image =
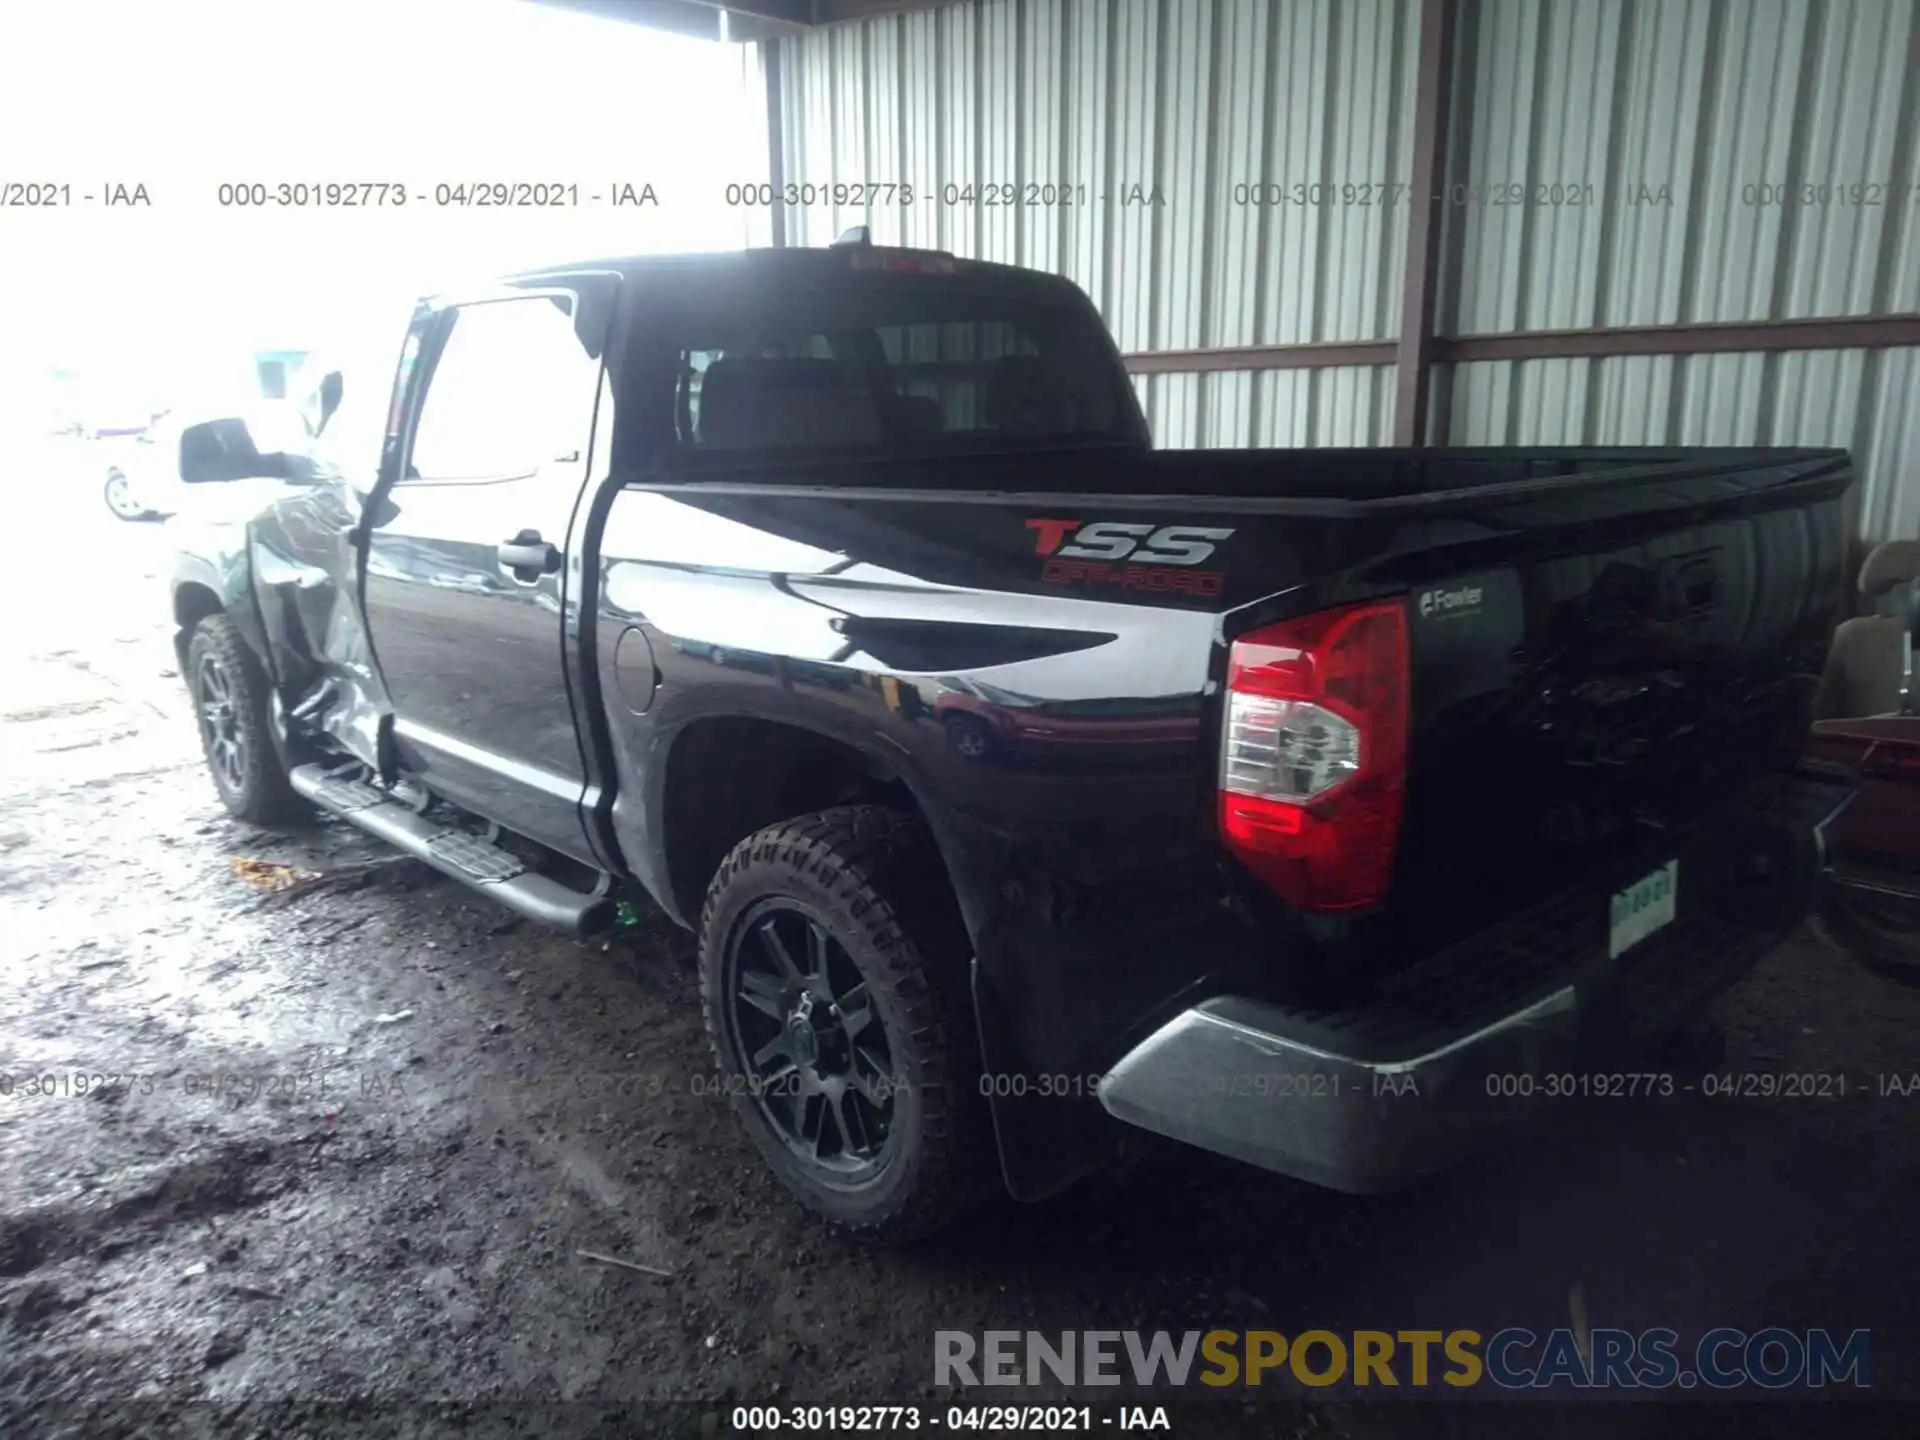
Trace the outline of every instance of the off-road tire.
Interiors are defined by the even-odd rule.
[[[311,815],[311,808],[289,785],[284,748],[274,733],[269,714],[270,688],[264,670],[226,615],[210,615],[198,621],[187,648],[184,673],[210,774],[223,805],[236,817],[260,825],[289,824]],[[232,724],[243,745],[239,783],[232,783],[215,763],[200,713],[204,698],[200,689],[203,662],[211,659],[230,680]]]
[[[881,806],[847,806],[812,814],[765,828],[738,844],[721,864],[708,890],[699,928],[702,1007],[710,1044],[739,1116],[765,1160],[801,1205],[850,1236],[887,1243],[903,1243],[937,1231],[996,1190],[999,1173],[986,1105],[979,1092],[980,1058],[968,981],[968,945],[937,851],[916,817]],[[886,1028],[896,1068],[896,1111],[887,1164],[873,1181],[854,1191],[828,1185],[788,1148],[753,1098],[737,1087],[747,1071],[731,1049],[723,1013],[727,947],[750,907],[771,896],[788,896],[814,909],[857,967]]]

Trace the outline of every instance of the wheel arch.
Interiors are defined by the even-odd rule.
[[[225,613],[227,608],[211,585],[197,580],[187,580],[175,584],[172,597],[172,610],[175,623],[174,648],[183,675],[185,671],[187,650],[194,630],[202,620],[210,616]]]
[[[262,620],[254,600],[245,532],[234,541],[222,536],[216,545],[177,552],[170,589],[171,610],[175,624],[174,647],[184,669],[186,652],[195,627],[209,615],[224,614],[232,621],[243,642],[263,666],[271,684],[279,684],[281,677],[267,643]]]
[[[766,826],[844,804],[880,804],[910,812],[929,830],[962,920],[971,917],[965,864],[938,800],[922,777],[878,747],[787,717],[777,719],[748,712],[715,712],[688,719],[663,740],[648,806],[659,897],[684,925],[697,921],[709,883],[733,845]]]

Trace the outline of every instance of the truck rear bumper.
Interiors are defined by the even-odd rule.
[[[1585,1097],[1643,1103],[1682,1091],[1687,1081],[1634,1058],[1695,1015],[1797,927],[1811,908],[1825,863],[1824,828],[1853,795],[1850,779],[1809,766],[1728,816],[1676,842],[1678,901],[1673,921],[1612,959],[1608,939],[1609,901],[1635,875],[1599,877],[1400,972],[1363,1007],[1330,1013],[1302,1011],[1242,996],[1218,996],[1175,1015],[1114,1064],[1098,1085],[1099,1100],[1112,1116],[1141,1128],[1330,1188],[1360,1193],[1388,1190],[1498,1142]]]

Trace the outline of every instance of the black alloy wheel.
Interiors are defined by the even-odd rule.
[[[751,1067],[741,1086],[796,1157],[817,1168],[824,1183],[864,1182],[886,1164],[897,1082],[886,1027],[854,962],[819,917],[795,899],[774,896],[753,906],[736,926],[726,960],[730,1041]]]
[[[271,689],[263,669],[226,616],[213,614],[198,621],[186,649],[184,672],[207,765],[222,802],[232,814],[254,823],[270,825],[298,820],[311,812],[288,781],[286,745],[273,732]]]
[[[249,738],[241,729],[235,702],[235,686],[221,654],[210,650],[200,656],[193,675],[193,687],[203,747],[218,787],[225,793],[239,793],[245,786],[249,760]]]

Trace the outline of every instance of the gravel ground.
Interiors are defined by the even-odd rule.
[[[529,1434],[599,1416],[617,1433],[715,1433],[731,1404],[831,1400],[947,1405],[930,1381],[937,1329],[1534,1327],[1565,1325],[1578,1286],[1592,1325],[1872,1328],[1876,1395],[1915,1395],[1917,1099],[1879,1095],[1877,1076],[1920,1072],[1913,1036],[1920,998],[1864,973],[1808,935],[1781,949],[1723,1003],[1735,1070],[1845,1073],[1849,1095],[1834,1100],[1615,1102],[1574,1114],[1552,1138],[1475,1163],[1397,1196],[1358,1200],[1322,1194],[1195,1153],[1169,1155],[1040,1207],[999,1206],[944,1241],[907,1252],[864,1251],[823,1235],[777,1193],[722,1103],[700,1092],[709,1073],[687,937],[652,924],[611,946],[553,937],[335,825],[270,835],[227,819],[202,772],[164,621],[164,527],[111,520],[77,441],[37,468],[62,489],[42,531],[62,538],[29,568],[0,663],[0,1072],[16,1080],[0,1104],[0,1391],[18,1435],[177,1424],[258,1434],[313,1433],[333,1401],[369,1401],[345,1428],[426,1429],[451,1413],[400,1409],[421,1402],[564,1401],[567,1411],[475,1411]],[[1176,1434],[1486,1434],[1488,1409],[1332,1402],[1177,1414]],[[1699,1405],[1610,1407],[1591,1427],[1611,1435],[1698,1433]],[[281,895],[256,889],[232,870],[236,857],[292,864],[331,878]],[[19,1077],[45,1072],[122,1078],[30,1097]],[[1804,1415],[1774,1406],[1750,1412],[1742,1432],[1801,1433]],[[1523,1427],[1565,1433],[1594,1412],[1559,1405]],[[584,1249],[668,1272],[659,1276],[581,1257]],[[675,1401],[682,1409],[591,1411],[585,1406]],[[293,1412],[198,1405],[204,1401],[295,1404]]]

